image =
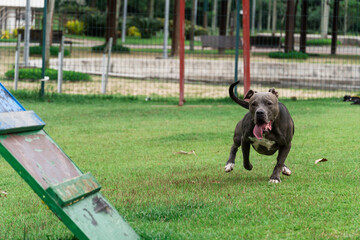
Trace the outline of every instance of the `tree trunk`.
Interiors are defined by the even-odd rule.
[[[276,29],[277,13],[277,0],[274,0],[273,4],[273,8],[272,23],[272,34],[274,37],[276,33]]]
[[[173,20],[172,39],[171,52],[171,56],[177,56],[179,52],[179,31],[180,15],[179,17],[180,11],[180,0],[175,0],[174,7]]]
[[[46,28],[46,32],[45,51],[45,68],[49,68],[50,64],[49,62],[50,60],[50,47],[52,43],[52,33],[53,17],[55,2],[55,0],[48,0],[47,10],[46,23],[47,21]]]
[[[90,7],[95,8],[96,8],[96,0],[91,0],[90,3]]]
[[[332,33],[331,50],[331,54],[335,55],[336,54],[337,42],[337,35],[338,27],[339,9],[339,0],[334,0],[333,15]]]
[[[120,14],[121,2],[121,0],[117,0],[116,5],[116,18],[115,23],[116,27],[115,25],[116,36],[118,37],[119,33],[118,30],[119,26],[118,26]],[[118,42],[113,42],[114,45],[118,44],[116,43]]]
[[[216,30],[217,20],[216,22],[217,14],[217,0],[213,0],[213,4],[212,19],[212,26],[211,24],[212,29],[212,33],[214,34]]]
[[[251,34],[254,35],[255,33],[255,25],[256,9],[256,0],[252,0],[252,7],[251,22]]]
[[[295,23],[294,19],[295,9],[294,0],[288,0],[287,2],[286,21],[286,25],[285,42],[285,46],[284,48],[285,52],[290,52],[294,50],[294,29]]]
[[[227,3],[228,0],[222,0],[221,3],[220,15],[219,32],[220,36],[226,36],[226,32],[227,28],[226,23]],[[225,50],[224,48],[218,48],[219,54],[223,54]]]
[[[107,9],[106,28],[106,41],[107,43],[112,36],[113,40],[113,45],[116,45],[117,39],[117,20],[116,18],[118,14],[116,13],[117,7],[117,1],[119,0],[107,0]]]
[[[344,28],[343,30],[345,36],[347,32],[347,24],[348,8],[348,0],[345,0],[344,3]]]
[[[308,5],[308,0],[302,0],[301,13],[300,33],[300,52],[306,53],[306,41],[307,27],[307,23]]]
[[[208,26],[208,21],[207,17],[208,13],[208,0],[204,0],[203,11],[203,26],[206,30]]]
[[[148,17],[149,19],[153,19],[154,17],[154,5],[155,1],[153,0],[148,0]]]
[[[328,30],[329,17],[330,7],[329,0],[325,0],[324,3],[323,8],[323,12],[320,14],[322,15],[321,20],[321,38],[327,38]]]
[[[229,27],[231,26],[229,25],[230,23],[231,9],[232,1],[233,0],[228,0],[227,7],[226,22],[226,26]]]
[[[262,9],[263,11],[262,5],[262,3],[263,5],[262,0],[259,0],[258,4],[259,6],[259,13],[258,28],[257,26],[258,30],[258,31],[262,31],[262,13],[263,15]]]
[[[197,7],[196,9],[197,1],[198,0],[192,0],[192,4],[191,21],[191,25],[190,42],[190,50],[194,50],[194,37],[195,31],[196,17],[196,13]]]
[[[268,8],[268,13],[267,26],[267,30],[270,31],[271,16],[272,2],[272,0],[267,0],[269,1]]]

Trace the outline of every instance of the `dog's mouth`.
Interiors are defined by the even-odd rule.
[[[263,132],[266,131],[271,131],[272,126],[271,125],[271,121],[267,122],[269,123],[257,123],[254,128],[253,131],[254,136],[258,139],[262,139],[263,137]]]

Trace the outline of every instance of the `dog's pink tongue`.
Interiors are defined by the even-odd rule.
[[[253,132],[254,136],[258,139],[262,139],[263,137],[263,131],[266,129],[271,130],[271,122],[267,123],[261,124],[256,124],[253,130]]]

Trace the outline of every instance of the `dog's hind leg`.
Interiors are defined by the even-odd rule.
[[[243,161],[243,165],[245,169],[251,171],[253,167],[251,163],[250,162],[249,158],[250,152],[250,143],[246,142],[245,142],[243,143],[242,144]]]
[[[280,147],[277,159],[277,163],[272,174],[270,178],[270,183],[279,183],[281,182],[280,177],[280,173],[283,172],[284,164],[284,163],[291,148],[291,144],[288,144],[288,145]]]
[[[236,154],[241,144],[241,136],[240,136],[235,133],[234,138],[233,137],[234,142],[232,146],[230,151],[230,155],[228,160],[225,166],[225,172],[231,172],[233,170],[235,163]]]

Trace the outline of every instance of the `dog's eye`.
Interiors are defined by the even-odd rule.
[[[250,104],[253,106],[251,107],[256,107],[258,105],[256,104],[258,103],[254,102]]]
[[[273,104],[273,103],[269,101],[269,102],[266,103],[269,105],[269,106]]]

